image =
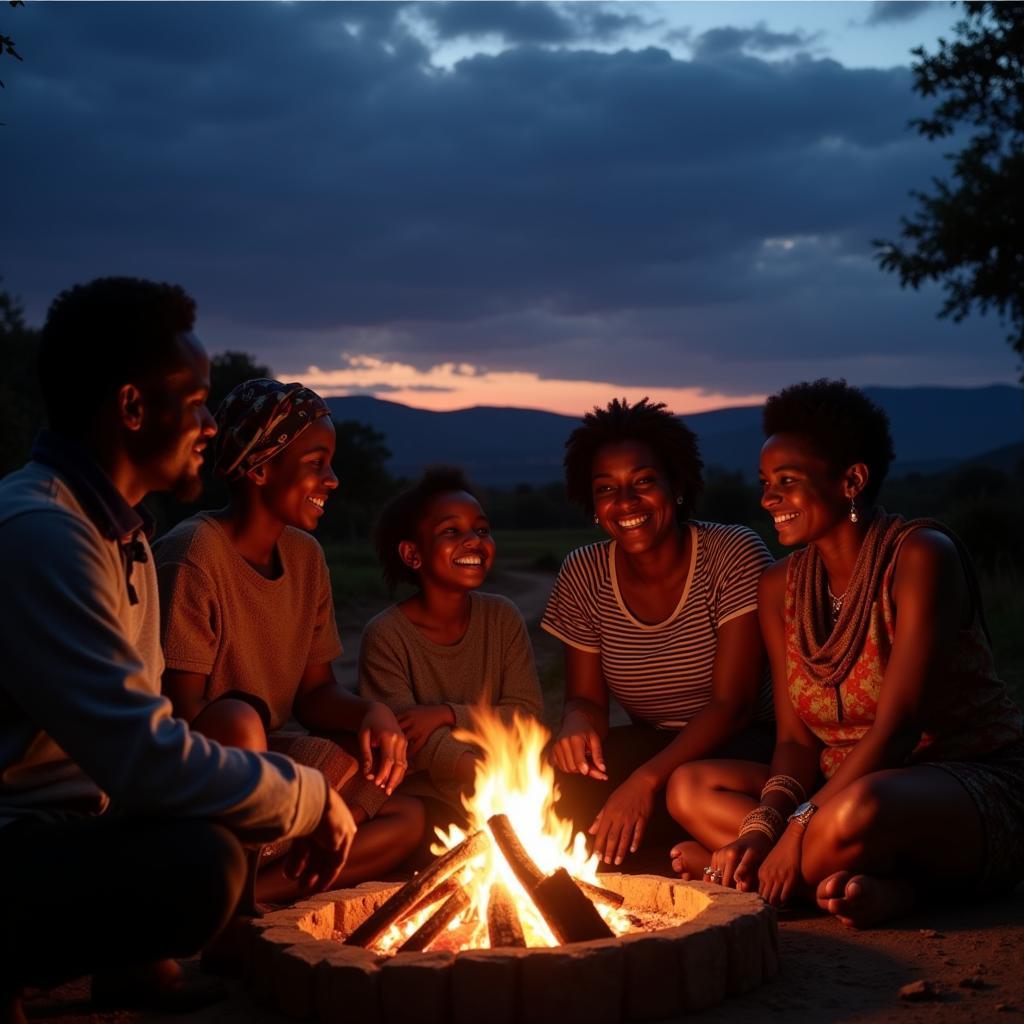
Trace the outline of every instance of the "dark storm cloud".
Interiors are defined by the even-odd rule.
[[[707,32],[697,60],[678,60],[661,48],[611,53],[524,45],[438,70],[408,25],[436,13],[413,5],[46,4],[20,9],[19,44],[26,58],[4,96],[4,143],[17,159],[5,164],[5,279],[38,317],[58,287],[100,273],[126,272],[182,281],[196,293],[212,346],[254,350],[276,367],[333,369],[342,350],[427,365],[449,361],[642,383],[653,380],[747,391],[791,380],[798,367],[871,365],[895,351],[926,352],[932,377],[958,342],[934,325],[934,295],[904,295],[870,261],[870,239],[893,234],[911,190],[942,169],[938,153],[905,128],[920,113],[906,69],[854,70],[804,54],[782,62],[752,55],[808,42],[759,27],[732,30],[734,46]],[[564,8],[539,6],[530,16],[570,17]],[[516,8],[493,4],[509,25]]]
[[[878,26],[900,22],[906,22],[914,19],[924,14],[928,8],[936,5],[936,0],[876,0],[871,5],[871,9],[864,23],[869,26]]]

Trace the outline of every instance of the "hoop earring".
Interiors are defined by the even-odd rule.
[[[850,508],[848,514],[849,521],[853,524],[858,524],[860,517],[856,504],[855,497],[851,497],[850,502]]]
[[[675,497],[675,502],[678,506],[682,506],[684,503],[684,499],[682,495]]]
[[[598,524],[599,526],[599,518],[595,513],[593,516],[593,525],[597,526]]]

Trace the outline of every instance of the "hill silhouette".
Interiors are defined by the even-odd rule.
[[[429,462],[449,462],[464,466],[471,478],[484,485],[506,487],[520,483],[541,484],[560,479],[563,444],[578,418],[534,410],[483,406],[449,412],[432,412],[366,396],[329,398],[328,402],[336,419],[366,422],[384,435],[392,455],[388,469],[397,476],[414,476]],[[939,472],[960,462],[1024,443],[1024,392],[1007,384],[978,388],[865,388],[870,397],[885,409],[890,418],[898,457],[892,473]],[[688,426],[697,433],[705,463],[750,478],[756,476],[757,454],[763,439],[760,424],[760,405],[717,410],[684,417]]]

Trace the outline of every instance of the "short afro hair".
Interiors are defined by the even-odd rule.
[[[466,492],[479,501],[479,497],[460,468],[441,465],[429,467],[415,484],[389,500],[382,509],[373,527],[372,539],[387,587],[393,592],[400,582],[418,584],[418,575],[400,557],[398,547],[401,542],[412,540],[431,500],[442,493]]]
[[[869,476],[863,494],[867,502],[874,502],[895,456],[888,415],[861,391],[842,380],[821,379],[793,385],[768,398],[763,411],[763,427],[766,438],[778,434],[794,434],[805,440],[816,454],[825,460],[837,475],[856,463],[866,464]]]
[[[653,403],[645,397],[633,405],[624,399],[614,399],[604,408],[595,408],[584,416],[581,425],[574,429],[567,440],[564,461],[567,497],[573,502],[583,507],[588,516],[593,515],[592,468],[594,458],[601,447],[628,441],[644,443],[652,450],[662,464],[677,497],[683,500],[677,507],[677,517],[681,522],[690,519],[703,486],[702,463],[695,434],[662,403]]]
[[[176,366],[179,357],[178,336],[192,330],[195,320],[195,302],[180,286],[127,277],[105,277],[63,291],[51,304],[42,333],[37,363],[41,392],[51,428],[65,434],[75,434],[94,424],[100,411],[126,383],[142,386]]]

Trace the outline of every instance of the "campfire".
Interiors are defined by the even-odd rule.
[[[585,837],[555,813],[555,775],[543,755],[548,733],[534,721],[517,715],[509,727],[488,707],[475,710],[472,731],[458,734],[480,749],[473,795],[464,801],[471,825],[468,834],[455,827],[439,836],[436,861],[401,888],[346,939],[347,944],[386,953],[512,947],[546,947],[625,934],[638,924],[637,917],[621,910],[623,896],[597,885],[597,857],[587,855]]]
[[[477,715],[471,738],[482,751],[469,809],[470,829],[439,835],[436,861],[405,884],[366,882],[354,888],[320,894],[254,921],[244,964],[245,977],[256,995],[272,999],[290,1017],[334,1024],[341,1013],[349,1019],[386,1024],[563,1024],[567,1020],[586,1020],[590,1024],[662,1020],[710,1007],[728,995],[749,991],[778,970],[775,914],[758,896],[703,883],[645,875],[596,874],[597,859],[587,856],[584,837],[554,813],[554,777],[542,754],[547,734],[536,724],[518,719],[509,730],[491,713]]]

